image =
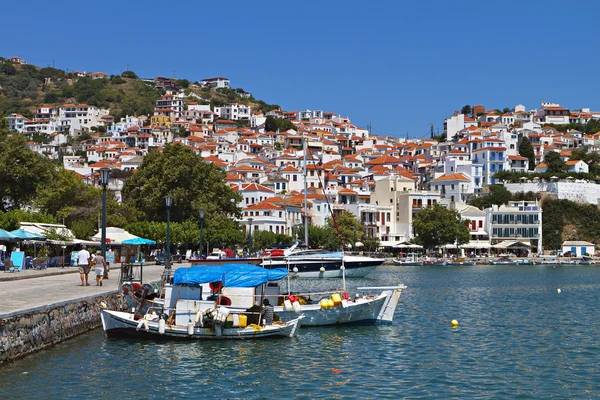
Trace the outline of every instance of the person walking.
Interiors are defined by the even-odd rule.
[[[101,250],[98,250],[95,255],[92,262],[95,267],[96,281],[96,286],[102,286],[102,280],[104,279],[105,275],[106,262],[104,258],[101,254]]]
[[[81,282],[81,286],[89,286],[88,280],[88,276],[90,268],[90,254],[86,249],[86,245],[82,245],[82,249],[78,252],[77,257],[77,262],[79,269],[80,276]],[[84,282],[84,277],[85,279],[85,285]]]

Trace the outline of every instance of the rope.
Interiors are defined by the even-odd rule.
[[[407,307],[424,314],[438,320],[446,322],[444,321],[447,321],[439,317],[424,311],[417,308],[418,307],[411,306],[406,303],[402,301],[399,301],[399,303],[404,305]]]

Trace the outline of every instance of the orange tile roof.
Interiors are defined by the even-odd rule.
[[[432,180],[434,181],[448,181],[455,180],[466,181],[470,181],[470,179],[461,173],[456,173],[458,174],[453,174],[447,175],[445,174],[435,179]]]

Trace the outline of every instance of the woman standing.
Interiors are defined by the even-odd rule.
[[[102,281],[104,277],[104,271],[106,267],[106,262],[104,258],[101,254],[102,253],[99,249],[93,259],[93,264],[95,265],[96,281],[96,286],[102,286]]]

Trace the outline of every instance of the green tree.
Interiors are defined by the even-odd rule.
[[[267,116],[265,123],[265,131],[280,132],[286,131],[292,129],[297,129],[294,125],[290,120],[286,119],[276,118],[271,116]]]
[[[531,143],[527,137],[523,136],[519,142],[518,148],[520,156],[528,158],[529,162],[529,170],[535,170],[535,153],[533,147]]]
[[[0,135],[0,199],[4,200],[0,204],[0,210],[4,211],[14,208],[19,208],[24,205],[30,204],[40,189],[49,183],[53,181],[56,172],[55,168],[50,160],[28,149],[26,139],[23,135],[15,134],[10,136],[6,136],[6,128],[0,127],[0,131],[5,133]],[[1,121],[7,121],[3,117]]]
[[[549,151],[544,157],[544,162],[547,166],[547,172],[555,173],[556,172],[566,172],[567,168],[565,161],[561,157],[559,153],[554,151]]]
[[[329,236],[328,248],[335,248],[346,247],[351,248],[356,236],[356,241],[361,241],[363,236],[364,228],[352,213],[344,210],[334,218],[331,217],[326,219],[326,225],[334,234]]]
[[[197,218],[198,210],[204,209],[209,219],[215,218],[219,215],[228,217],[241,216],[237,205],[241,200],[241,196],[233,191],[225,182],[225,172],[212,164],[205,162],[190,149],[180,144],[167,144],[162,152],[152,151],[146,155],[137,173],[127,179],[123,188],[123,197],[126,202],[130,202],[132,206],[144,212],[146,220],[166,220],[166,205],[163,197],[168,194],[174,198],[171,211],[172,222],[181,222],[191,218]]]
[[[489,192],[472,200],[470,204],[481,209],[489,208],[493,205],[498,205],[507,204],[511,200],[512,196],[511,192],[507,190],[504,186],[496,185],[489,185]]]
[[[21,221],[22,222],[55,223],[56,221],[54,217],[47,214],[34,212],[21,209],[16,209],[5,212],[0,212],[0,228],[9,231],[19,229]]]
[[[282,244],[291,243],[292,238],[286,235],[276,233],[268,231],[254,231],[252,241],[254,249],[262,249],[264,250],[270,248],[275,244]]]
[[[427,249],[429,249],[446,244],[455,243],[459,245],[467,243],[470,239],[470,233],[465,221],[461,220],[460,215],[456,210],[448,209],[436,203],[433,207],[425,208],[418,212],[413,219],[413,226],[417,235],[417,241]]]
[[[469,105],[464,105],[461,110],[461,114],[467,115],[471,115],[472,113],[472,107]]]
[[[97,221],[98,217],[101,213],[101,189],[92,186],[87,184],[77,177],[74,172],[65,170],[60,168],[54,179],[43,189],[38,191],[35,203],[40,210],[61,219],[64,219],[67,226],[71,226],[75,221],[79,221],[78,226],[81,230],[85,230],[90,226],[97,226]],[[83,223],[88,220],[87,224]]]
[[[121,75],[121,77],[125,78],[138,79],[138,77],[136,73],[130,70],[126,70],[128,71],[124,71]]]

